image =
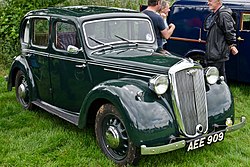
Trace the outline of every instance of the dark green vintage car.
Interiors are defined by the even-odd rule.
[[[84,128],[88,122],[95,122],[95,130],[97,141],[105,155],[120,165],[137,163],[141,155],[164,153],[185,147],[189,151],[223,140],[225,133],[241,128],[246,120],[244,116],[235,124],[233,100],[229,88],[222,78],[218,76],[218,70],[214,67],[203,69],[201,65],[190,59],[182,59],[171,54],[160,54],[155,52],[157,47],[155,35],[150,19],[144,14],[131,10],[105,7],[81,6],[67,7],[51,8],[32,11],[26,14],[22,21],[20,28],[20,35],[22,54],[16,57],[12,65],[8,79],[8,91],[15,87],[17,99],[25,109],[30,109],[37,106],[74,124],[80,128]]]

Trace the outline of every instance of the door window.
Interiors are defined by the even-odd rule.
[[[34,19],[34,29],[33,33],[32,44],[39,46],[46,47],[48,46],[49,28],[49,21],[46,19]]]
[[[56,25],[56,30],[55,47],[58,49],[63,50],[67,50],[67,47],[70,45],[75,46],[79,48],[78,43],[77,34],[75,26],[72,24],[64,22],[57,22]]]
[[[250,31],[250,13],[243,13],[242,15],[242,19],[241,30],[248,31]]]

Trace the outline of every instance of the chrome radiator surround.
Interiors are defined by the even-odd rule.
[[[208,115],[206,93],[204,75],[203,69],[200,65],[196,64],[190,59],[184,59],[176,64],[170,68],[169,72],[169,76],[171,87],[172,98],[174,110],[177,122],[179,126],[179,129],[181,133],[188,137],[195,137],[199,135],[207,132],[208,128]]]

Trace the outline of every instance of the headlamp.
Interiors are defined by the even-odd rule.
[[[154,91],[157,95],[161,95],[165,93],[167,90],[169,85],[169,81],[167,76],[163,75],[160,75],[156,76],[150,79],[149,82],[149,88]]]
[[[208,67],[205,71],[206,81],[210,84],[214,84],[218,81],[219,77],[219,72],[217,68],[215,67]]]

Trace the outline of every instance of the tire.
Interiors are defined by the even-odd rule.
[[[26,77],[23,71],[19,70],[16,75],[15,82],[16,97],[18,102],[26,109],[31,110],[33,109],[33,104],[31,102],[31,92],[30,88],[31,88],[28,84],[27,78]]]
[[[119,165],[123,165],[130,164],[136,165],[138,163],[140,156],[139,149],[135,146],[134,146],[132,142],[129,138],[126,128],[116,108],[111,104],[105,104],[100,107],[100,108],[97,113],[96,117],[95,126],[95,130],[97,141],[101,149],[108,158],[109,158]]]

